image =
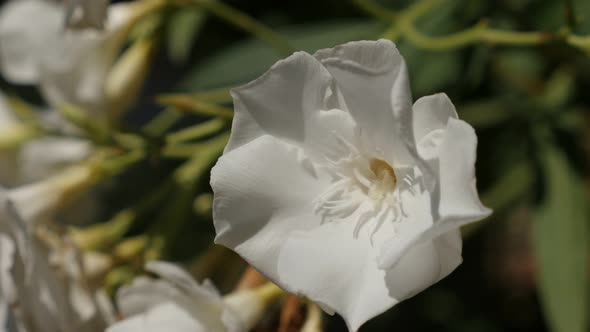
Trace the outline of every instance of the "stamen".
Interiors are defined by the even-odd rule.
[[[358,168],[354,168],[353,170],[353,174],[354,174],[356,179],[367,188],[369,188],[372,186],[372,182],[363,174],[361,172]]]
[[[374,236],[384,223],[387,218],[392,210],[390,209],[392,208],[385,207],[381,207],[381,211],[379,213],[376,217],[376,223],[370,235],[370,240],[372,246],[373,244]]]
[[[372,244],[376,234],[386,222],[397,224],[407,217],[401,198],[402,193],[407,191],[415,196],[416,173],[406,171],[403,167],[399,169],[402,181],[399,186],[396,172],[392,166],[383,159],[369,158],[351,142],[332,131],[337,143],[333,153],[324,156],[326,161],[325,169],[329,172],[334,181],[323,194],[314,201],[314,212],[321,217],[321,223],[339,221],[354,215],[356,224],[353,230],[353,237],[357,239],[362,228],[371,223],[371,229],[368,235]],[[359,143],[363,143],[362,136]],[[398,227],[394,225],[394,230]]]

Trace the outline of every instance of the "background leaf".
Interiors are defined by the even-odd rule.
[[[166,33],[166,37],[168,55],[174,63],[179,64],[185,63],[189,56],[193,46],[197,38],[205,19],[205,15],[199,8],[183,8],[173,12],[169,18]]]
[[[255,78],[264,72],[275,62],[283,57],[266,44],[256,39],[250,39],[243,42],[232,45],[200,64],[187,75],[181,85],[182,90],[198,90],[244,83]],[[356,20],[345,20],[334,22],[289,26],[276,31],[287,38],[296,49],[312,53],[319,49],[329,47],[352,40],[367,39],[375,39],[381,30],[380,25],[372,21]]]
[[[548,145],[543,148],[543,162],[546,184],[546,198],[543,205],[537,210],[533,235],[537,260],[539,267],[539,287],[542,302],[546,315],[549,324],[554,332],[584,332],[588,326],[589,300],[589,284],[587,278],[590,246],[589,241],[589,226],[590,218],[587,199],[582,182],[568,163],[563,153],[554,146]]]

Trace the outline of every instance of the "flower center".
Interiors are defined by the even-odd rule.
[[[327,162],[326,169],[332,176],[333,182],[314,202],[315,213],[321,216],[323,222],[334,222],[346,219],[354,215],[354,219],[357,223],[354,232],[354,238],[358,237],[360,229],[366,224],[372,224],[371,238],[386,220],[395,223],[401,222],[406,215],[401,198],[402,193],[406,191],[413,195],[413,187],[415,183],[416,173],[411,169],[402,168],[398,171],[383,159],[371,157],[361,151],[354,145],[339,137],[341,152],[338,159],[331,159],[326,157]],[[398,174],[402,175],[399,184],[398,182]]]
[[[397,182],[397,178],[394,169],[386,162],[380,159],[371,159],[369,162],[369,168],[372,172],[375,177],[375,180],[369,190],[368,196],[376,200],[380,200],[384,198],[389,192],[393,192],[395,188]]]

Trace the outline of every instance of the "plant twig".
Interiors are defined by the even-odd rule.
[[[161,96],[157,98],[158,102],[164,105],[176,107],[179,110],[203,115],[214,116],[218,116],[218,117],[231,120],[233,117],[233,111],[229,108],[219,105],[198,100],[189,95],[171,95],[167,96]]]
[[[430,50],[445,50],[463,47],[478,43],[488,43],[518,46],[542,45],[556,41],[563,41],[568,44],[584,51],[590,56],[590,36],[578,36],[571,33],[570,29],[566,28],[558,33],[538,31],[525,32],[494,29],[489,27],[489,21],[484,19],[473,26],[461,31],[442,36],[430,36],[421,32],[416,26],[416,20],[435,8],[444,0],[424,0],[416,2],[400,12],[395,13],[372,0],[353,0],[354,3],[366,12],[382,21],[389,17],[390,27],[384,32],[383,37],[392,40],[403,38],[419,48]]]

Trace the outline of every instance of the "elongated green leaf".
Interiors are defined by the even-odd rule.
[[[196,8],[191,9],[183,8],[172,13],[167,26],[167,43],[168,53],[172,61],[178,64],[184,63],[187,59],[194,43],[200,31],[200,29],[204,21],[205,15],[200,9]]]
[[[181,86],[185,90],[192,90],[205,89],[223,86],[233,85],[246,82],[255,78],[264,72],[275,62],[281,58],[279,54],[265,43],[255,39],[249,40],[230,46],[203,63],[198,64],[196,68],[188,74]],[[372,21],[356,20],[352,21],[348,20],[327,23],[291,26],[276,30],[286,38],[298,49],[312,53],[318,49],[329,47],[349,41],[363,39],[375,39],[381,30],[380,26]]]
[[[582,183],[568,163],[563,153],[554,146],[549,145],[544,148],[543,159],[546,184],[546,199],[535,215],[534,234],[535,250],[539,267],[539,289],[542,302],[548,323],[554,332],[582,332],[587,331],[588,321],[588,314],[590,310],[588,298],[590,283],[588,279],[590,220],[587,198]]]

